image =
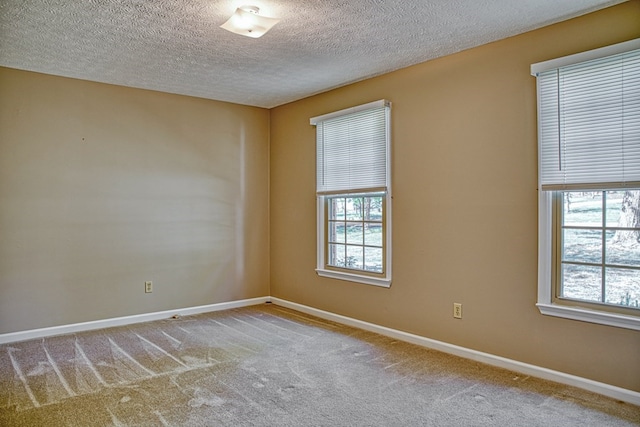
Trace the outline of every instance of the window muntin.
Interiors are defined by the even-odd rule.
[[[640,206],[640,188],[627,190],[555,192],[554,207],[558,216],[558,227],[554,237],[557,247],[558,259],[555,278],[555,295],[557,299],[567,301],[584,307],[629,314],[640,312],[640,224],[637,217]]]
[[[326,218],[327,239],[326,262],[327,267],[379,274],[384,274],[384,245],[385,235],[384,206],[386,197],[386,193],[367,193],[358,195],[347,195],[329,196],[325,198],[327,211]]]

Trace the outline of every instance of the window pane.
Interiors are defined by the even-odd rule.
[[[599,230],[565,229],[563,232],[563,261],[571,261],[597,263],[601,263],[602,257],[602,232]]]
[[[366,247],[365,250],[365,269],[368,271],[372,271],[380,273],[383,271],[382,264],[382,248],[370,248]]]
[[[347,243],[357,244],[362,245],[364,241],[363,230],[363,224],[359,222],[357,223],[351,222],[347,222]]]
[[[328,214],[329,220],[345,220],[345,198],[331,198],[327,200],[329,204],[328,209]]]
[[[602,270],[598,267],[578,265],[563,264],[562,274],[563,276],[563,285],[560,294],[561,297],[590,301],[601,302],[601,287],[602,279],[601,274]]]
[[[610,226],[625,229],[619,233],[616,240],[623,240],[630,244],[640,244],[640,190],[629,190],[615,193],[612,192],[610,197],[614,200],[611,203],[611,222]]]
[[[605,193],[606,201],[606,227],[614,227],[618,226],[619,221],[621,212],[621,205],[622,199],[624,192],[618,191],[608,191]]]
[[[345,255],[345,246],[343,245],[330,244],[328,247],[328,265],[339,267],[346,267],[345,260],[346,260]]]
[[[364,219],[370,221],[382,221],[382,196],[378,196],[374,197],[364,197]]]
[[[640,267],[640,244],[637,244],[626,242],[624,234],[630,232],[626,231],[607,231],[606,234],[607,238],[606,243],[606,263],[609,264],[626,265]]]
[[[329,224],[328,237],[328,241],[331,243],[345,243],[346,228],[344,222],[330,222]]]
[[[350,268],[354,268],[363,269],[364,265],[363,258],[363,248],[360,246],[347,246],[346,267]]]
[[[376,223],[370,223],[366,225],[364,234],[365,238],[365,245],[370,246],[377,246],[382,247],[382,228],[383,230],[382,224]]]
[[[640,270],[610,268],[606,268],[606,287],[605,302],[609,303],[638,308],[640,305]]]
[[[564,202],[563,211],[564,225],[569,226],[602,226],[602,191],[595,191],[593,192],[564,192]]]
[[[362,197],[352,197],[346,199],[346,218],[349,220],[361,220],[363,219],[362,215],[363,199]]]

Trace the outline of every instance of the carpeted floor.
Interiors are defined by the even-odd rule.
[[[0,347],[0,426],[411,426],[640,426],[640,408],[575,388],[520,375],[312,317],[268,304],[259,306],[9,344]]]

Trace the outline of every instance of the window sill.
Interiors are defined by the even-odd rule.
[[[543,315],[547,315],[575,320],[605,325],[635,330],[640,330],[640,317],[632,316],[586,309],[578,307],[571,307],[554,304],[538,303],[537,307]]]
[[[331,270],[320,269],[316,269],[316,272],[319,276],[336,279],[366,284],[382,287],[389,288],[391,285],[391,279],[384,278],[380,278],[368,276],[335,271]]]

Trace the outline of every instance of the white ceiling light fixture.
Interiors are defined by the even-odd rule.
[[[234,14],[223,24],[220,27],[231,32],[242,35],[254,38],[259,38],[271,29],[276,24],[280,21],[280,19],[267,17],[259,15],[259,8],[255,6],[242,6],[237,8]]]

